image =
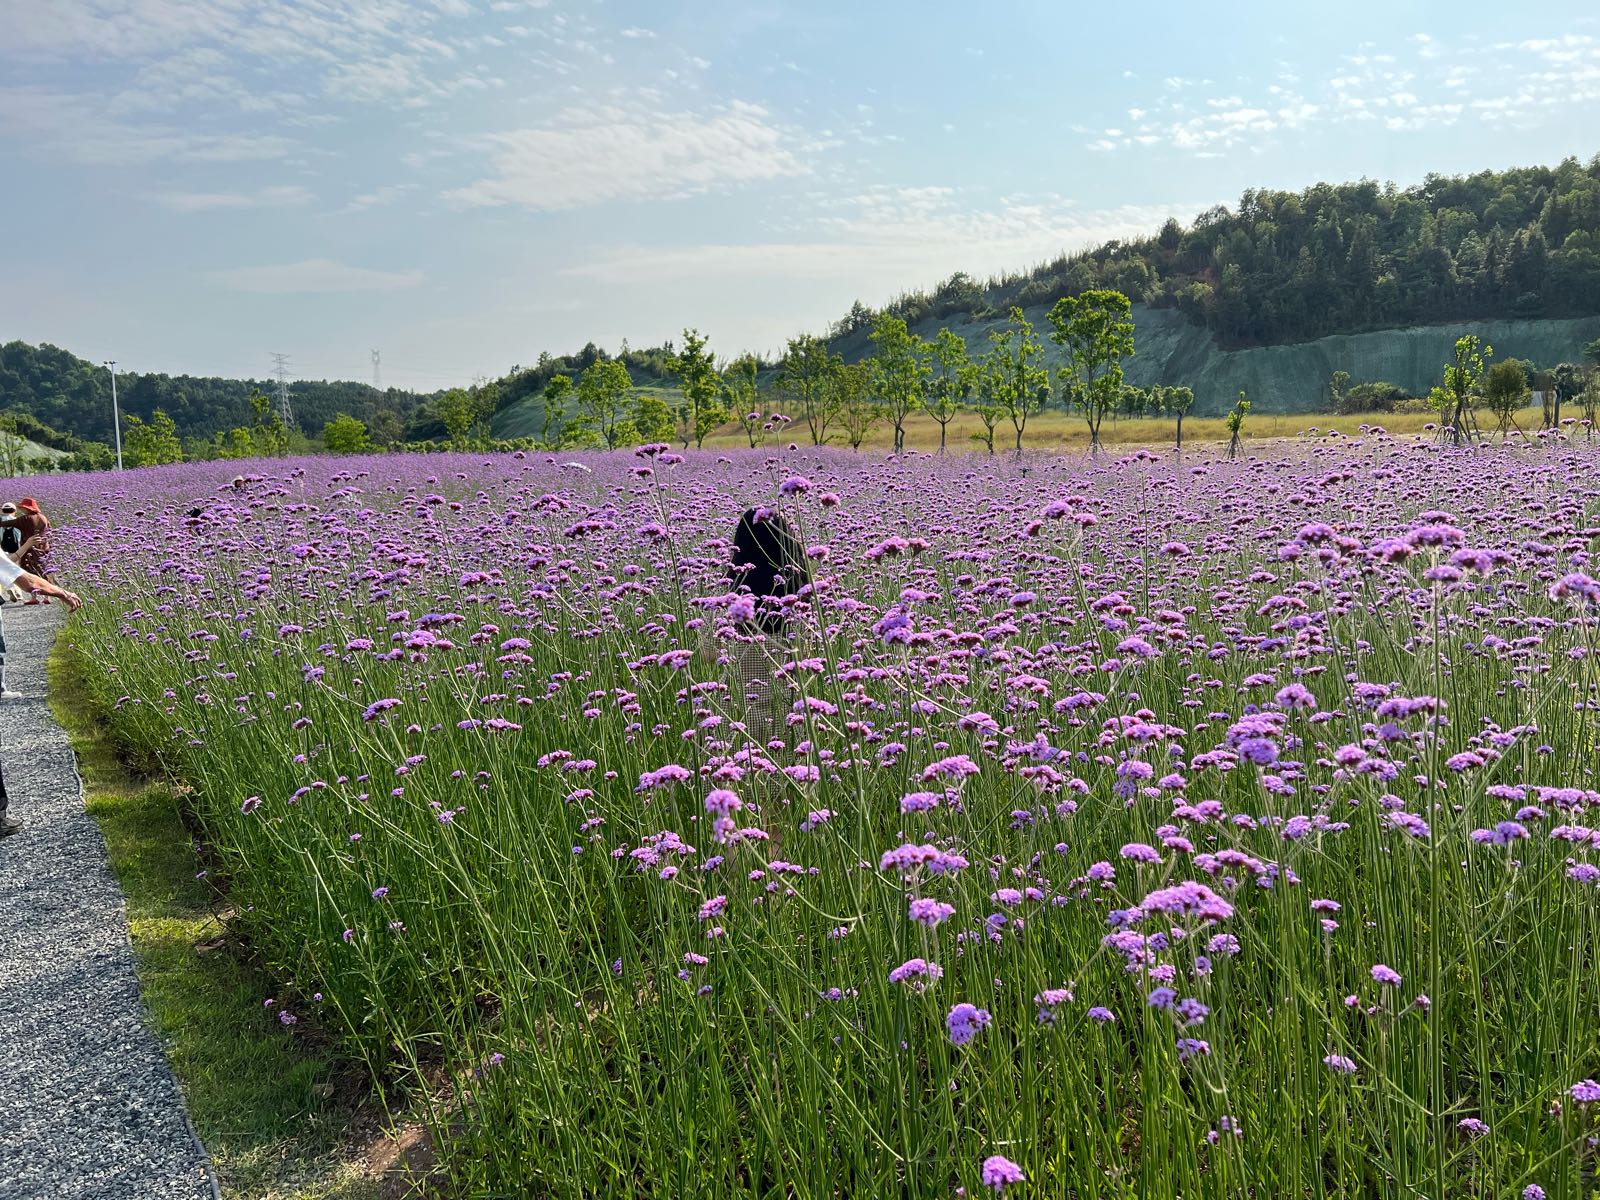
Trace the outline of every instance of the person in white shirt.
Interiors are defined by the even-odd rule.
[[[26,571],[4,554],[0,554],[0,589],[15,586],[26,592],[59,598],[71,609],[77,609],[81,604],[80,597],[50,581]],[[0,770],[0,839],[16,833],[21,829],[21,824],[7,817],[8,799],[4,782],[3,770]]]

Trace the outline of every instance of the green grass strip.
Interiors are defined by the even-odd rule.
[[[251,1200],[370,1200],[383,1194],[349,1144],[358,1129],[375,1139],[377,1122],[359,1108],[367,1087],[365,1073],[341,1061],[313,1037],[292,1036],[281,1028],[264,1001],[273,994],[271,980],[244,956],[211,909],[212,892],[197,876],[199,863],[172,783],[141,774],[121,757],[108,727],[93,710],[80,683],[73,652],[63,637],[49,659],[51,708],[77,753],[88,810],[105,836],[110,863],[125,896],[136,967],[148,1017],[183,1087],[194,1126],[211,1154],[225,1196]]]

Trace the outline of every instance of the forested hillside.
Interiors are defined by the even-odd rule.
[[[1306,341],[1324,336],[1486,318],[1562,318],[1600,314],[1600,158],[1599,154],[1585,166],[1572,158],[1553,168],[1533,167],[1455,177],[1431,175],[1418,187],[1402,189],[1368,180],[1344,185],[1318,184],[1299,192],[1247,190],[1236,209],[1213,207],[1186,229],[1173,219],[1151,238],[1110,243],[982,284],[959,274],[930,292],[907,292],[883,309],[913,325],[960,315],[985,315],[1012,305],[1047,307],[1060,297],[1097,287],[1113,288],[1156,309],[1174,308],[1210,331],[1223,349]],[[831,331],[841,338],[866,329],[876,314],[859,303]]]
[[[1501,356],[1515,355],[1541,366],[1576,360],[1600,327],[1600,155],[1590,161],[1451,177],[1432,175],[1412,189],[1374,183],[1318,184],[1298,192],[1247,190],[1234,210],[1218,205],[1186,228],[1173,219],[1148,238],[1109,243],[982,283],[961,272],[930,291],[905,292],[878,310],[859,302],[827,331],[829,350],[852,362],[872,353],[868,335],[880,313],[896,316],[926,340],[948,326],[979,351],[994,323],[1017,305],[1038,323],[1055,300],[1096,288],[1112,288],[1132,298],[1139,335],[1131,380],[1193,387],[1199,412],[1224,409],[1242,387],[1279,412],[1317,408],[1330,371],[1347,371],[1356,381],[1382,380],[1416,394],[1431,384],[1455,335],[1472,328],[1486,333]],[[30,415],[66,437],[111,442],[109,373],[54,346],[13,342],[0,348],[0,410]],[[298,434],[315,436],[340,412],[359,419],[379,445],[445,437],[440,394],[429,396],[349,382],[294,381],[290,393]],[[184,439],[214,439],[249,421],[250,392],[270,389],[270,382],[131,373],[118,376],[123,411],[145,422],[160,408]],[[500,436],[539,436],[545,428],[545,388],[557,374],[577,379],[588,367],[614,357],[592,343],[573,355],[540,354],[533,367],[514,367],[482,394]],[[636,387],[673,386],[670,345],[637,351],[624,345],[616,356]],[[758,363],[760,383],[770,387],[773,364]],[[736,352],[707,329],[718,354]]]
[[[31,345],[15,340],[0,347],[0,410],[27,414],[60,433],[104,444],[113,442],[110,371],[51,344]],[[181,437],[209,439],[250,421],[249,395],[254,391],[272,392],[274,381],[119,371],[116,384],[121,412],[147,422],[158,408],[172,419]],[[316,433],[340,411],[356,417],[371,426],[391,423],[397,439],[406,420],[428,397],[400,389],[379,390],[360,382],[296,380],[290,384],[291,407],[298,426],[307,434]]]

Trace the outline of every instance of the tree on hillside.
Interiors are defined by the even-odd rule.
[[[1241,443],[1241,432],[1244,421],[1250,411],[1251,403],[1245,390],[1241,390],[1233,408],[1226,417],[1226,426],[1230,434],[1230,440],[1227,457],[1232,458],[1236,457]]]
[[[1509,434],[1510,428],[1516,425],[1515,415],[1530,400],[1529,379],[1526,364],[1514,358],[1507,358],[1490,366],[1484,374],[1483,391],[1486,404],[1497,419],[1497,430],[1504,440]]]
[[[1477,399],[1479,386],[1485,372],[1487,360],[1494,354],[1492,348],[1485,345],[1480,348],[1480,340],[1472,334],[1457,339],[1454,348],[1454,362],[1445,365],[1442,384],[1430,393],[1429,402],[1441,415],[1441,438],[1447,437],[1457,446],[1468,436],[1476,436],[1477,428],[1473,409]]]
[[[866,363],[841,364],[832,375],[831,385],[836,391],[837,422],[844,432],[847,443],[853,450],[859,450],[873,427],[886,416],[885,408],[874,399],[870,369]]]
[[[1020,307],[1011,307],[1009,326],[991,331],[992,348],[984,358],[988,394],[1012,424],[1015,432],[1015,452],[1021,455],[1023,434],[1029,417],[1043,409],[1049,394],[1049,374],[1043,363],[1043,348]]]
[[[909,333],[906,323],[897,317],[883,314],[878,317],[870,338],[877,350],[870,360],[870,386],[893,429],[893,450],[897,455],[904,451],[904,424],[908,416],[922,406],[924,389],[929,372],[926,345],[921,338]]]
[[[15,478],[29,473],[29,463],[27,457],[27,440],[18,433],[15,415],[0,416],[0,478]]]
[[[215,457],[224,460],[238,460],[259,457],[250,429],[246,427],[235,427],[223,435],[219,435],[215,450]]]
[[[566,419],[566,401],[573,391],[573,384],[569,375],[559,373],[550,377],[541,394],[541,441],[548,446],[559,446],[562,441],[562,429]]]
[[[1151,392],[1132,384],[1124,382],[1120,388],[1114,415],[1130,420],[1144,416],[1151,411],[1152,396]]]
[[[1552,411],[1551,428],[1559,428],[1561,423],[1561,406],[1564,400],[1574,400],[1584,391],[1590,371],[1579,363],[1560,363],[1548,372],[1551,395],[1550,403]]]
[[[939,426],[939,452],[942,456],[946,450],[947,426],[960,411],[975,384],[976,369],[969,356],[965,340],[947,328],[940,330],[930,347],[929,360],[930,375],[926,385],[924,409]]]
[[[828,427],[837,420],[840,391],[833,380],[843,360],[831,354],[824,342],[809,334],[788,340],[786,353],[780,365],[779,381],[782,391],[800,410],[812,437],[813,445],[824,445],[828,439]]]
[[[466,437],[479,418],[478,407],[475,397],[466,389],[457,387],[449,389],[437,398],[434,405],[437,415],[443,424],[452,445],[458,448],[465,446]]]
[[[745,354],[726,366],[721,374],[722,400],[724,408],[733,415],[746,436],[751,449],[758,448],[764,440],[767,429],[763,414],[760,410],[760,400],[757,385],[758,362],[753,355]]]
[[[248,400],[252,415],[252,423],[247,432],[247,439],[256,455],[276,457],[286,455],[288,448],[288,432],[284,425],[278,408],[273,398],[256,388],[250,394]]]
[[[125,459],[130,466],[160,465],[183,462],[183,453],[173,420],[162,409],[155,409],[148,422],[141,421],[137,416],[130,414],[123,419]]]
[[[598,360],[587,368],[580,377],[577,386],[578,424],[584,433],[610,450],[635,439],[636,430],[628,410],[632,381],[626,366],[615,360]]]
[[[478,442],[488,443],[492,436],[491,423],[494,415],[502,407],[502,388],[498,380],[489,380],[474,385],[470,392],[473,398],[475,407],[475,420],[470,431]]]
[[[683,402],[679,409],[679,428],[685,449],[692,438],[697,449],[702,447],[705,436],[727,420],[727,413],[721,403],[722,382],[717,373],[712,355],[706,351],[707,338],[694,329],[685,329],[683,351],[672,353],[668,360],[668,368],[678,379]]]
[[[1330,410],[1336,413],[1341,411],[1347,393],[1351,383],[1351,376],[1347,371],[1337,370],[1331,374],[1329,385],[1329,404]]]
[[[1154,405],[1157,411],[1176,418],[1176,448],[1182,450],[1182,426],[1184,418],[1192,408],[1195,401],[1194,391],[1186,386],[1162,386],[1155,389],[1157,394]]]
[[[1577,397],[1582,410],[1587,440],[1592,440],[1595,430],[1597,408],[1600,408],[1600,370],[1591,374],[1585,388]]]
[[[375,412],[369,426],[369,437],[374,446],[386,450],[391,449],[403,439],[404,429],[398,413],[389,408],[381,408]]]
[[[1594,366],[1600,367],[1600,337],[1587,342],[1584,346],[1583,351],[1584,357],[1588,359]]]
[[[1134,329],[1129,298],[1120,292],[1095,288],[1080,295],[1061,298],[1050,311],[1051,338],[1063,348],[1068,364],[1057,372],[1068,402],[1084,416],[1091,435],[1090,452],[1099,451],[1099,432],[1103,418],[1117,406],[1123,383],[1122,361],[1134,353]]]
[[[633,420],[638,440],[645,443],[670,441],[675,435],[676,429],[674,415],[665,401],[658,395],[648,392],[641,392],[638,397],[635,407]]]
[[[1000,347],[994,345],[978,362],[978,380],[975,384],[979,402],[973,404],[973,414],[978,420],[978,431],[973,436],[973,442],[978,442],[991,454],[995,454],[995,431],[1005,416],[1005,406],[995,398],[995,383],[1005,374],[1005,365],[1000,354]]]
[[[326,423],[323,430],[324,447],[332,454],[353,454],[360,453],[370,448],[365,423],[347,414],[339,413],[334,419]]]

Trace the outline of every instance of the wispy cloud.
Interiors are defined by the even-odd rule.
[[[958,270],[978,271],[1026,267],[1070,250],[1152,231],[1168,216],[1193,217],[1205,204],[1166,206],[1131,205],[1110,209],[1080,209],[1058,196],[1005,198],[989,205],[969,205],[958,190],[946,187],[900,188],[874,188],[839,203],[841,211],[804,223],[790,240],[743,244],[702,244],[670,247],[610,246],[564,274],[609,285],[697,280],[701,282],[783,279],[837,281],[841,295],[882,296],[893,288],[919,282],[931,284]]]
[[[131,124],[109,117],[93,98],[35,85],[0,87],[0,132],[35,144],[45,156],[88,164],[122,165],[167,159],[192,162],[244,162],[281,158],[289,152],[292,142],[282,135],[239,132],[203,133],[171,124]]]
[[[267,187],[256,192],[167,192],[154,195],[152,199],[162,206],[181,213],[191,213],[223,209],[243,209],[269,207],[293,207],[308,204],[313,198],[309,190],[300,186]]]
[[[516,205],[538,211],[570,209],[611,200],[680,197],[738,184],[808,174],[807,145],[796,135],[778,126],[762,107],[735,100],[723,108],[701,113],[661,111],[642,104],[565,109],[545,125],[486,136],[478,144],[488,153],[494,173],[446,194],[447,201],[464,206]]]
[[[361,211],[372,208],[386,206],[394,203],[410,192],[417,190],[420,185],[410,184],[386,185],[353,197],[340,211],[346,213]]]
[[[421,270],[389,271],[354,266],[327,259],[308,259],[290,264],[241,267],[212,272],[211,278],[229,288],[242,292],[272,294],[313,293],[340,293],[370,291],[392,291],[412,287],[423,281]]]
[[[1084,146],[1092,151],[1109,152],[1144,146],[1161,146],[1209,157],[1235,147],[1260,148],[1308,126],[1366,122],[1392,132],[1414,133],[1450,126],[1466,118],[1497,125],[1529,125],[1553,109],[1600,102],[1600,40],[1588,34],[1565,33],[1558,37],[1532,38],[1492,46],[1498,69],[1487,73],[1465,62],[1464,50],[1426,34],[1414,35],[1388,52],[1366,42],[1331,60],[1338,65],[1321,83],[1307,83],[1288,69],[1254,96],[1234,94],[1205,98],[1199,110],[1183,97],[1197,86],[1192,80],[1169,78],[1148,103],[1130,111],[1132,127],[1096,130]]]

